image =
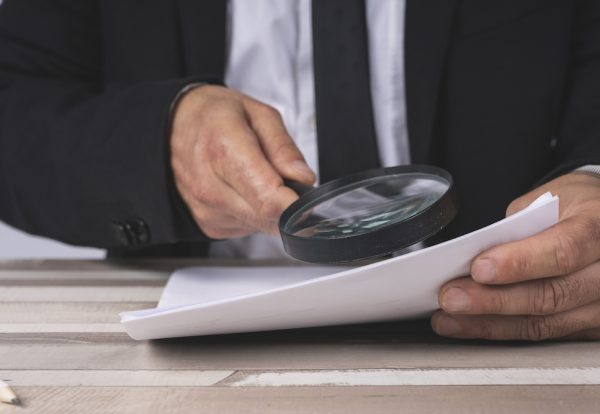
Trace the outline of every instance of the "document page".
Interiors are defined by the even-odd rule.
[[[406,319],[427,316],[438,308],[437,295],[441,286],[451,279],[468,275],[471,261],[481,252],[495,245],[526,238],[547,229],[558,222],[558,198],[546,192],[521,212],[481,229],[437,245],[360,267],[314,266],[307,265],[276,267],[200,267],[181,269],[173,273],[156,308],[122,313],[121,321],[131,337],[137,340],[283,329]]]

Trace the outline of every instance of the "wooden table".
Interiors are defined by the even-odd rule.
[[[278,412],[328,413],[379,412],[434,413],[473,412],[494,413],[537,412],[551,413],[600,412],[600,343],[515,343],[463,342],[439,338],[432,334],[426,321],[380,324],[139,342],[131,340],[119,325],[119,312],[154,306],[169,275],[174,268],[194,264],[232,265],[232,262],[168,261],[114,263],[98,261],[25,261],[21,262],[0,262],[0,378],[10,382],[25,404],[25,412],[49,413],[263,413]],[[0,413],[21,413],[23,409],[1,404]]]

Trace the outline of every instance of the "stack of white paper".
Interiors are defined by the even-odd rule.
[[[171,276],[157,308],[123,313],[121,320],[130,336],[135,339],[147,339],[242,332],[394,320],[426,316],[438,308],[437,295],[440,287],[449,280],[468,274],[470,263],[477,254],[495,245],[529,237],[555,224],[558,220],[558,198],[548,193],[540,197],[525,210],[484,228],[444,243],[386,260],[356,268],[319,266],[271,267],[201,267],[178,270]]]

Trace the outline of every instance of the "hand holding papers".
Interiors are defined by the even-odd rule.
[[[529,237],[555,224],[558,220],[558,199],[547,192],[523,211],[484,228],[452,240],[424,249],[368,265],[354,268],[321,266],[228,268],[220,267],[189,268],[176,271],[169,281],[157,308],[123,313],[122,324],[133,339],[146,339],[268,330],[394,320],[426,316],[437,308],[437,294],[440,287],[449,280],[468,274],[470,262],[478,253],[495,245]]]

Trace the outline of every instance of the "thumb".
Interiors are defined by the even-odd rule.
[[[255,101],[252,101],[245,105],[249,117],[250,124],[257,136],[264,153],[277,172],[283,177],[292,180],[311,185],[316,181],[316,175],[310,168],[306,162],[302,154],[288,133],[283,123],[282,117],[277,110],[271,107]]]

